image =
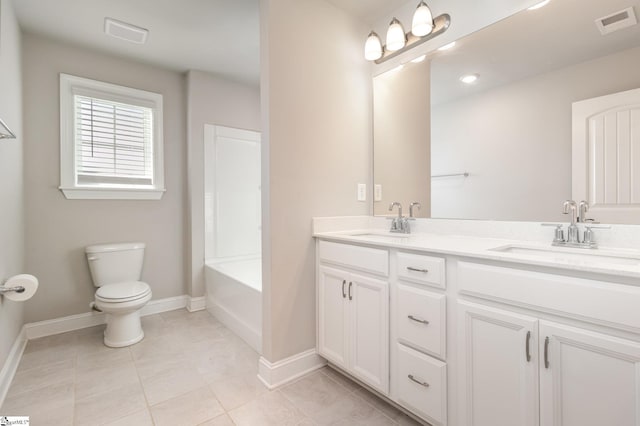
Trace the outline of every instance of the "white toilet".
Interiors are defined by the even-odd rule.
[[[104,342],[107,347],[125,347],[136,343],[142,340],[144,336],[140,319],[140,310],[152,297],[151,289],[147,283],[140,281],[143,263],[145,243],[113,243],[87,246],[85,250],[94,284],[98,289],[95,295],[95,308],[107,314],[107,325],[104,335]]]

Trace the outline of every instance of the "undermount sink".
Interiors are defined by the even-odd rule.
[[[536,257],[558,261],[576,263],[595,263],[615,265],[640,265],[640,254],[604,250],[600,249],[590,249],[552,248],[536,247],[516,245],[507,245],[489,249],[489,250],[497,252]]]

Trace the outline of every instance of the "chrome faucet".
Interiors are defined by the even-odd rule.
[[[589,209],[589,205],[587,201],[583,200],[579,202],[578,217],[578,222],[581,223],[589,222],[593,222],[593,219],[587,219],[586,214]]]
[[[390,232],[397,233],[410,233],[410,226],[407,218],[403,217],[402,212],[402,205],[398,202],[392,202],[389,207],[389,211],[392,211],[394,207],[398,206],[398,216],[392,219],[392,223],[391,225]]]
[[[413,209],[416,206],[419,211],[421,208],[421,204],[418,202],[412,202],[410,205],[410,212],[409,217],[410,219],[414,218]]]
[[[610,226],[604,225],[597,226],[592,225],[599,222],[586,218],[586,213],[589,209],[589,204],[585,201],[581,201],[579,205],[573,200],[566,200],[563,204],[563,214],[571,214],[570,223],[567,229],[567,236],[565,240],[562,224],[550,224],[544,223],[543,226],[552,226],[556,227],[552,244],[554,246],[559,246],[579,248],[597,248],[597,244],[594,237],[593,229],[610,229]],[[587,223],[581,239],[578,223]]]
[[[570,224],[567,230],[567,243],[579,243],[579,230],[576,224],[578,217],[578,207],[575,201],[571,200],[566,200],[563,204],[563,214],[570,214]]]

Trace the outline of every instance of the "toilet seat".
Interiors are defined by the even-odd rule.
[[[108,303],[122,303],[136,300],[145,297],[151,293],[151,289],[147,283],[140,281],[127,281],[129,282],[124,282],[100,286],[96,292],[96,300]]]

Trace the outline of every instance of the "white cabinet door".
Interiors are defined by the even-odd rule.
[[[540,321],[540,382],[541,426],[640,426],[640,343],[633,342],[589,331],[544,321]]]
[[[459,316],[460,416],[461,424],[468,426],[533,426],[538,424],[537,329],[537,319],[485,306],[464,302],[458,302]]]
[[[318,293],[318,350],[320,354],[336,365],[347,368],[348,353],[347,324],[347,311],[345,307],[348,301],[347,297],[348,273],[341,270],[320,266],[319,270]]]
[[[351,358],[351,368],[354,375],[374,388],[386,394],[389,390],[389,378],[388,361],[389,351],[388,308],[389,304],[388,289],[388,283],[383,281],[351,273],[347,289],[349,303],[351,340],[350,350]]]

